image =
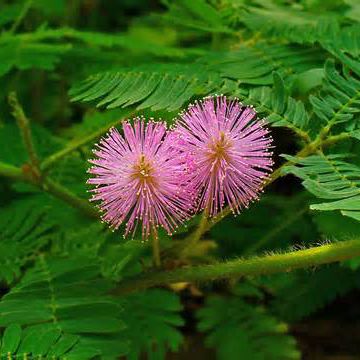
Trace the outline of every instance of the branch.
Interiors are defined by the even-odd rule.
[[[46,178],[41,186],[42,189],[48,193],[70,205],[72,207],[79,210],[89,217],[95,218],[99,218],[98,210],[89,204],[89,202],[79,197],[73,193],[65,187],[59,184],[48,178]]]
[[[52,167],[55,163],[70,153],[89,143],[98,138],[105,133],[112,127],[117,125],[124,120],[120,119],[112,122],[83,138],[78,139],[70,143],[62,149],[46,158],[41,164],[41,170],[46,171]],[[132,109],[124,118],[132,117],[136,113]]]
[[[8,99],[9,103],[12,109],[12,114],[16,120],[19,130],[20,130],[23,142],[28,154],[31,166],[36,170],[40,169],[39,168],[39,161],[33,142],[29,121],[24,112],[22,107],[19,102],[17,96],[15,92],[10,92]]]
[[[30,9],[32,5],[33,0],[27,0],[24,4],[22,9],[20,13],[13,24],[12,25],[9,31],[10,35],[11,34],[15,33],[18,28],[21,24],[23,20],[27,14]]]
[[[44,179],[40,182],[32,176],[31,171],[28,173],[26,172],[26,168],[22,169],[12,165],[0,162],[0,176],[8,177],[14,180],[29,183],[63,201],[68,204],[74,208],[78,209],[86,215],[90,217],[98,217],[98,213],[96,209],[90,205],[87,201],[80,198],[71,192],[70,190],[48,178]]]
[[[183,268],[171,271],[163,272],[156,271],[129,278],[122,282],[112,293],[119,295],[140,290],[155,286],[165,285],[178,282],[200,282],[204,281],[228,278],[238,278],[244,276],[254,276],[284,272],[288,272],[293,270],[346,260],[360,255],[360,240],[358,239],[324,245],[304,250],[294,251],[281,254],[269,255],[247,259],[239,259],[215,264]]]
[[[189,254],[205,232],[209,225],[209,220],[205,211],[204,211],[201,217],[199,224],[194,232],[189,235],[182,243],[182,247],[181,254],[186,257]]]
[[[23,181],[23,179],[24,177],[21,169],[12,165],[1,162],[0,163],[0,176],[11,178],[11,179],[16,180]]]

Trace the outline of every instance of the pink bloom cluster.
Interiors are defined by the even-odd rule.
[[[140,221],[142,225],[142,235],[145,239],[161,225],[170,235],[177,226],[188,218],[194,202],[192,193],[186,181],[186,163],[172,145],[172,139],[164,123],[151,121],[146,124],[143,119],[136,118],[133,125],[127,122],[123,122],[123,136],[113,127],[109,132],[107,136],[101,140],[94,152],[97,158],[89,161],[94,165],[89,169],[89,173],[96,175],[87,182],[96,186],[92,200],[101,200],[100,207],[104,214],[102,218],[114,228],[118,228],[126,220],[125,234],[134,233]]]
[[[96,158],[90,161],[93,165],[88,171],[94,176],[87,181],[94,186],[92,200],[101,201],[99,206],[103,213],[102,219],[116,229],[125,222],[125,234],[134,234],[138,226],[141,226],[143,238],[148,238],[152,233],[156,235],[158,226],[163,227],[170,235],[182,223],[199,210],[204,210],[208,216],[215,217],[227,204],[234,213],[239,213],[241,209],[257,198],[266,178],[271,170],[272,163],[270,150],[272,140],[263,120],[257,120],[254,108],[241,105],[237,99],[230,101],[224,96],[206,98],[190,106],[186,112],[181,113],[173,129],[167,131],[165,123],[150,121],[145,123],[144,119],[135,119],[132,126],[129,122],[123,122],[123,135],[113,128],[100,142],[94,152]]]

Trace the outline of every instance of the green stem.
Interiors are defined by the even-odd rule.
[[[11,34],[15,33],[18,28],[25,17],[30,9],[32,5],[33,0],[27,0],[24,4],[24,5],[19,15],[11,27],[9,31],[10,35]]]
[[[160,268],[161,266],[160,248],[159,239],[158,235],[154,232],[152,239],[153,258],[154,265],[156,268]]]
[[[236,278],[244,276],[254,276],[284,272],[288,272],[297,269],[317,266],[324,264],[346,260],[360,255],[360,240],[350,240],[319,246],[304,250],[294,251],[282,254],[269,255],[247,259],[239,259],[211,265],[205,265],[178,269],[171,271],[156,271],[129,278],[122,282],[114,292],[116,294],[122,294],[142,290],[150,287],[164,285],[179,282],[197,282],[235,277]]]
[[[29,121],[24,112],[22,107],[19,102],[17,96],[15,92],[10,93],[8,98],[10,106],[11,106],[13,115],[16,120],[19,130],[20,130],[23,142],[29,157],[30,163],[34,170],[38,172],[39,166],[39,161],[33,142]]]
[[[350,139],[351,137],[352,136],[348,133],[344,132],[337,135],[330,136],[325,139],[321,142],[321,146],[324,147],[330,146],[340,141]]]
[[[120,119],[112,122],[83,138],[78,139],[70,143],[65,147],[57,152],[51,155],[47,158],[41,163],[41,170],[46,171],[50,169],[55,163],[70,153],[91,142],[98,138],[105,133],[112,127],[117,125],[124,120]],[[132,110],[124,117],[132,117],[136,113]]]
[[[0,176],[5,177],[7,177],[14,180],[22,181],[24,177],[21,169],[12,165],[1,162],[0,163]]]
[[[98,218],[99,216],[98,211],[85,200],[80,198],[65,187],[59,184],[48,178],[46,178],[40,187],[45,191],[68,204],[72,207],[79,210],[89,217]]]
[[[29,183],[35,186],[61,200],[68,204],[74,208],[78,209],[86,215],[90,217],[98,217],[98,213],[95,208],[90,205],[87,201],[80,198],[71,192],[70,190],[48,178],[41,181],[38,179],[32,176],[31,171],[28,173],[22,169],[6,163],[0,162],[0,176],[7,177],[12,179],[18,181]]]
[[[199,224],[194,232],[183,241],[183,248],[181,252],[182,256],[187,257],[190,253],[191,255],[191,251],[206,231],[206,229],[208,226],[208,217],[205,211],[201,214],[201,218]]]

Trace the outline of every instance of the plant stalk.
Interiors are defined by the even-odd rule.
[[[208,227],[208,217],[206,213],[206,211],[204,211],[201,216],[201,218],[199,224],[194,232],[183,241],[183,248],[181,252],[183,257],[185,257],[190,254],[192,249],[200,239],[205,232],[206,232],[206,228]]]
[[[152,243],[153,255],[153,259],[154,267],[156,268],[160,268],[161,266],[160,248],[159,239],[158,235],[154,232],[153,236],[152,237]]]
[[[23,142],[29,157],[30,163],[33,168],[37,172],[39,172],[39,160],[35,148],[30,127],[29,121],[24,112],[22,107],[19,102],[17,96],[15,92],[10,92],[8,99],[9,103],[12,109],[12,114],[15,119],[21,134]]]
[[[238,259],[220,263],[191,267],[182,268],[170,271],[156,271],[147,273],[126,279],[112,292],[119,295],[131,292],[139,291],[150,287],[170,284],[180,282],[200,282],[228,278],[237,278],[245,276],[255,276],[292,271],[298,269],[318,266],[324,264],[331,263],[353,258],[360,255],[360,239],[343,241],[311,248],[305,250],[293,251],[287,253],[254,257],[247,259]]]
[[[41,171],[47,171],[58,161],[72,152],[89,143],[93,141],[98,138],[109,130],[109,128],[113,127],[117,125],[123,121],[123,118],[112,122],[88,135],[84,137],[71,142],[66,146],[62,149],[43,160],[41,164]],[[132,117],[135,113],[132,109],[125,117]]]
[[[9,31],[10,34],[14,34],[18,28],[21,24],[23,20],[26,16],[32,5],[33,0],[27,0],[24,4],[22,9],[20,13],[13,24],[12,25]]]
[[[86,215],[93,218],[98,217],[98,213],[96,209],[90,205],[87,201],[80,198],[65,187],[59,184],[48,178],[44,179],[40,182],[35,178],[27,173],[25,170],[15,166],[1,162],[0,163],[0,176],[6,177],[14,180],[19,181],[25,182],[33,185],[46,192],[63,201],[73,207],[81,211]]]

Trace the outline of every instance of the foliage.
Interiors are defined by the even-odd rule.
[[[16,202],[0,211],[0,260],[2,265],[0,272],[0,281],[4,281],[9,284],[12,283],[15,278],[20,276],[22,267],[33,260],[36,253],[48,243],[53,235],[53,225],[49,220],[48,213],[43,209],[33,211],[31,207],[26,204],[19,204]]]
[[[272,312],[281,319],[285,321],[294,322],[298,321],[322,308],[338,297],[360,286],[358,273],[347,268],[336,266],[330,266],[314,271],[299,271],[289,274],[281,274],[260,279],[259,285],[264,287],[271,295],[273,299],[270,306]]]
[[[240,283],[237,288],[239,293],[237,296],[227,297],[215,296],[209,299],[204,308],[199,311],[200,320],[199,325],[200,330],[208,332],[207,339],[208,346],[217,346],[218,359],[236,359],[240,356],[251,359],[299,359],[300,355],[296,348],[295,341],[290,336],[286,335],[287,326],[265,312],[265,310],[259,306],[248,303],[244,297],[253,297],[258,298],[262,295],[246,283],[243,287]]]
[[[81,357],[90,358],[100,353],[105,356],[114,358],[120,354],[126,352],[126,344],[118,333],[125,327],[121,317],[121,307],[117,300],[106,294],[111,287],[110,283],[99,276],[99,266],[88,258],[62,259],[48,259],[45,255],[40,255],[34,267],[27,271],[20,283],[4,296],[0,305],[0,326],[6,327],[17,324],[25,328],[21,345],[17,351],[21,353],[29,353],[35,356],[46,354],[46,350],[30,339],[34,339],[35,334],[40,338],[44,337],[44,347],[52,345],[51,341],[55,342],[58,337],[78,339],[71,352]]]
[[[78,100],[89,101],[104,97],[98,106],[105,105],[109,108],[114,108],[120,106],[128,106],[142,101],[141,105],[138,109],[150,107],[154,110],[166,109],[170,111],[177,109],[186,101],[195,94],[198,87],[202,94],[212,90],[211,84],[212,82],[208,74],[204,73],[201,66],[184,66],[175,64],[170,66],[165,65],[145,66],[137,68],[125,69],[121,72],[100,74],[91,77],[74,89],[71,93],[73,101]],[[200,90],[203,86],[204,90]]]
[[[164,359],[170,351],[179,353],[193,335],[192,322],[196,318],[198,331],[206,334],[206,346],[214,349],[219,359],[293,359],[302,357],[284,321],[294,323],[311,317],[339,297],[359,288],[359,255],[342,262],[343,256],[336,257],[337,264],[295,272],[229,281],[218,286],[188,282],[165,284],[163,279],[178,271],[190,274],[194,265],[220,267],[225,260],[241,262],[249,256],[310,247],[329,242],[342,243],[360,237],[360,144],[360,46],[359,3],[353,0],[310,1],[300,0],[230,0],[94,1],[0,0],[0,144],[0,343],[0,358],[115,359],[124,356],[130,359]],[[200,214],[183,226],[172,239],[160,232],[162,269],[154,269],[150,243],[122,238],[123,226],[115,234],[100,222],[97,210],[88,201],[86,170],[93,146],[111,127],[120,125],[122,120],[136,116],[163,118],[170,126],[179,112],[192,102],[210,94],[225,94],[255,107],[260,118],[265,116],[274,138],[274,169],[259,203],[252,205],[238,216],[204,222]],[[8,106],[8,94],[15,89],[29,126],[20,125],[13,105]],[[29,153],[29,140],[29,136],[39,160],[34,162]],[[205,304],[193,306],[192,299],[205,295]]]
[[[298,166],[288,166],[284,171],[294,174],[303,180],[302,184],[307,190],[319,198],[323,199],[332,200],[331,202],[320,203],[311,205],[311,209],[316,210],[340,210],[343,215],[351,217],[360,221],[359,204],[360,197],[359,194],[359,187],[360,169],[357,165],[343,161],[345,155],[341,154],[330,154],[328,155],[320,154],[307,157],[303,159],[297,159],[289,156],[285,157],[290,160]]]
[[[177,296],[167,291],[158,289],[154,289],[143,293],[135,294],[124,297],[122,304],[124,308],[124,320],[128,327],[123,331],[124,337],[131,340],[131,346],[128,359],[138,359],[143,351],[146,351],[150,359],[160,359],[165,358],[167,350],[178,351],[183,340],[182,336],[176,327],[182,326],[184,322],[179,313],[181,309],[181,305]]]

